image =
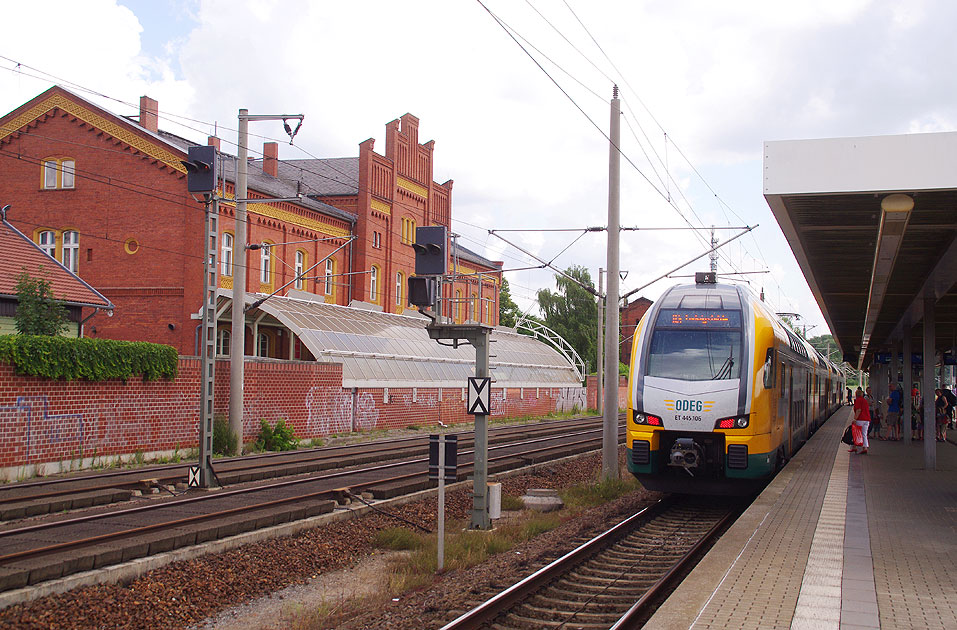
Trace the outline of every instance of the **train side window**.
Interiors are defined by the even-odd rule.
[[[768,348],[766,355],[766,359],[764,367],[764,386],[767,390],[773,388],[775,381],[775,376],[774,348]]]
[[[783,361],[781,364],[781,380],[780,395],[782,398],[785,397],[786,389],[786,365]]]

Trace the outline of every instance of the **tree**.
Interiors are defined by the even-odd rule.
[[[563,276],[556,276],[557,291],[553,293],[548,289],[540,289],[537,293],[537,298],[546,325],[564,338],[578,353],[585,363],[589,373],[595,369],[597,336],[597,302],[594,296],[577,283]],[[565,273],[586,286],[594,287],[590,275],[586,268],[577,265],[566,268]]]
[[[500,309],[500,314],[499,321],[500,325],[508,327],[515,327],[518,320],[521,315],[521,311],[517,305],[512,299],[510,293],[510,288],[507,279],[503,277],[502,280],[499,299]]]
[[[60,334],[68,325],[67,310],[53,295],[50,282],[43,277],[33,278],[24,271],[19,275],[15,286],[18,302],[15,323],[18,333],[22,335],[38,335],[55,336]],[[43,273],[43,266],[38,269]]]

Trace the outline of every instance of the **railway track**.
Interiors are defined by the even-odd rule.
[[[418,454],[412,457],[276,481],[262,482],[244,487],[212,492],[198,491],[184,497],[140,501],[135,507],[97,509],[78,517],[66,514],[33,519],[25,524],[6,523],[0,531],[0,592],[179,548],[333,511],[337,501],[362,494],[374,499],[385,499],[434,486],[427,478],[427,452],[423,444]],[[546,428],[544,435],[521,440],[503,441],[489,449],[489,471],[493,473],[601,448],[601,429],[567,426],[559,433]],[[472,473],[472,450],[460,451],[459,480],[464,480]]]
[[[726,500],[679,499],[671,497],[647,508],[584,544],[446,625],[441,630],[470,630],[484,628],[499,630],[515,630],[553,628],[599,630],[640,628],[651,607],[699,554],[738,515],[738,509],[728,507]]]
[[[51,478],[0,486],[0,522],[28,517],[127,501],[139,490],[185,484],[190,462]],[[358,444],[316,448],[276,453],[266,453],[214,460],[214,467],[221,485],[225,486],[290,476],[315,473],[413,457],[427,447],[429,436],[423,435]],[[525,425],[492,427],[489,437],[489,445],[501,444],[531,436],[561,435],[573,428],[584,429],[600,426],[601,418],[590,417]],[[473,446],[472,432],[459,433],[460,448],[467,449]]]

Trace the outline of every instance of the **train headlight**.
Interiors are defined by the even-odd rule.
[[[663,426],[661,418],[655,415],[642,413],[636,411],[633,416],[636,424],[642,425],[659,426],[659,427]]]
[[[741,429],[749,427],[749,416],[746,415],[739,416],[720,419],[715,423],[715,429]]]

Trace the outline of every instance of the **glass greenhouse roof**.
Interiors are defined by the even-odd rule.
[[[464,343],[455,348],[430,339],[425,328],[427,321],[424,317],[393,314],[277,296],[261,304],[257,309],[272,316],[292,331],[319,361],[341,363],[343,367],[343,386],[351,387],[464,387],[469,376],[474,376],[475,352],[472,346]],[[496,327],[491,333],[490,368],[496,386],[521,387],[577,387],[581,385],[574,367],[552,347],[533,338]],[[247,305],[261,296],[247,294]]]

